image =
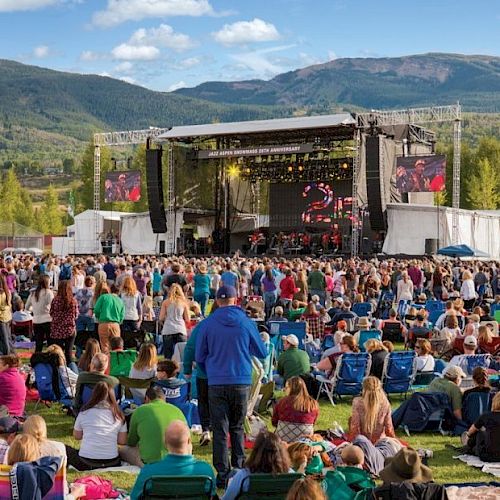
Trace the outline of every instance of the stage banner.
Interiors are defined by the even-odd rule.
[[[210,150],[202,150],[198,151],[198,159],[224,158],[229,157],[246,157],[251,156],[293,154],[309,153],[313,152],[313,143],[304,143],[306,144],[286,145],[259,146],[247,148],[222,149]]]
[[[105,202],[109,203],[120,202],[138,202],[141,198],[141,176],[140,171],[136,170],[131,171],[111,171],[106,173],[105,182]]]
[[[437,192],[445,190],[446,174],[446,155],[431,155],[429,156],[419,156],[397,157],[396,160],[397,164],[396,173],[396,186],[401,193],[420,192]]]

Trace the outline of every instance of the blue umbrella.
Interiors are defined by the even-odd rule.
[[[489,254],[464,244],[457,245],[453,245],[442,248],[438,250],[438,254],[447,256],[452,257],[489,257]]]

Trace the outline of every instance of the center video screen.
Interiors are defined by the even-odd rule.
[[[270,227],[277,229],[291,229],[309,227],[327,227],[345,220],[349,220],[352,214],[352,180],[335,180],[333,181],[323,181],[288,183],[271,183],[270,188],[269,206],[270,220]]]

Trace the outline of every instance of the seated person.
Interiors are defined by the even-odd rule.
[[[391,414],[391,406],[383,389],[379,379],[369,375],[363,382],[361,396],[354,398],[352,405],[352,414],[349,421],[349,435],[351,440],[360,435],[367,437],[374,445],[380,438],[387,437],[395,437]]]
[[[342,311],[342,307],[344,302],[342,297],[337,297],[332,300],[332,306],[328,311],[330,318],[334,318],[336,314],[340,313]],[[329,324],[331,325],[333,324],[332,320],[330,320]]]
[[[28,311],[25,310],[25,305],[22,299],[19,296],[15,302],[15,311],[12,315],[12,323],[15,324],[29,321],[33,321],[32,314]]]
[[[299,341],[296,335],[291,334],[287,336],[283,336],[283,346],[284,350],[278,358],[277,367],[278,375],[283,378],[284,383],[291,377],[309,374],[311,368],[308,354],[303,350],[299,349]]]
[[[359,349],[355,340],[353,336],[349,335],[345,335],[342,339],[340,343],[340,352],[334,353],[323,359],[316,365],[316,369],[322,371],[326,372],[328,374],[332,374],[336,367],[338,361],[341,356],[345,353],[358,353]]]
[[[475,355],[478,343],[476,337],[470,335],[465,337],[463,346],[464,350],[464,354],[454,356],[450,361],[450,365],[458,366],[466,373],[468,373],[468,358]],[[485,362],[489,364],[487,359]]]
[[[480,321],[482,322],[491,321],[495,321],[495,320],[490,314],[490,307],[488,304],[484,304],[481,306],[481,310]]]
[[[389,353],[394,352],[395,348],[393,342],[386,340],[385,339],[382,343],[385,347]]]
[[[307,303],[298,301],[299,300],[293,299],[291,308],[288,312],[288,319],[293,322],[299,320],[302,315],[304,312],[307,305]]]
[[[422,373],[434,372],[435,364],[435,360],[431,353],[432,349],[431,344],[428,339],[418,339],[415,346],[416,358],[416,362],[417,372]]]
[[[446,325],[446,321],[448,317],[448,316],[456,314],[453,308],[453,302],[449,299],[445,304],[445,310],[439,317],[436,321],[434,325],[434,328],[438,330],[442,330]]]
[[[68,464],[81,471],[117,466],[121,464],[118,448],[118,445],[124,445],[127,441],[127,427],[124,416],[116,401],[113,388],[103,380],[94,385],[90,400],[81,409],[74,424],[73,437],[81,442],[79,451],[71,446],[66,445],[66,452],[68,460]]]
[[[319,312],[321,321],[326,324],[327,324],[331,321],[331,317],[330,316],[324,307],[320,307]]]
[[[187,384],[186,380],[177,377],[179,373],[180,369],[178,362],[174,360],[163,360],[158,362],[156,380],[153,384],[153,386],[158,386],[162,388],[167,400],[170,398],[179,396],[179,388]]]
[[[397,313],[396,309],[392,308],[391,308],[389,312],[389,317],[388,319],[383,321],[382,325],[382,329],[383,329],[387,326],[386,325],[390,326],[395,324],[400,326],[401,328],[401,333],[404,337],[407,333],[407,329],[406,328],[402,323],[402,322],[397,319]]]
[[[242,488],[244,493],[248,487],[248,483],[245,479],[255,473],[282,474],[292,472],[290,460],[287,450],[277,435],[264,430],[257,437],[250,455],[246,461],[244,468],[239,470],[230,480],[227,489],[221,500],[232,500],[237,499]]]
[[[168,452],[160,461],[146,465],[142,469],[137,478],[130,496],[131,500],[137,500],[142,497],[144,485],[149,478],[155,476],[197,476],[201,475],[213,478],[213,488],[212,495],[216,494],[215,485],[215,476],[212,467],[204,461],[196,459],[193,454],[190,430],[184,422],[179,420],[173,420],[166,429],[164,435],[164,445]]]
[[[425,305],[427,301],[427,297],[425,293],[420,293],[417,297],[415,301],[415,304],[420,305]]]
[[[349,323],[353,323],[357,319],[357,315],[351,311],[351,302],[346,299],[343,303],[342,310],[333,317],[331,323],[335,326],[340,320],[344,320]]]
[[[86,372],[80,372],[77,379],[74,402],[74,408],[77,410],[82,406],[82,397],[83,389],[85,385],[93,386],[100,382],[105,382],[113,389],[119,384],[119,380],[113,376],[105,375],[108,364],[108,356],[103,353],[96,353],[91,361],[90,371]]]
[[[488,373],[485,368],[480,366],[476,366],[473,371],[472,376],[474,384],[474,387],[464,391],[463,396],[463,400],[468,394],[477,392],[484,393],[491,393],[491,387],[488,380]]]
[[[451,349],[456,338],[461,336],[461,331],[458,324],[458,317],[453,313],[451,313],[446,316],[445,322],[445,326],[441,329],[440,329],[438,334],[433,334],[433,339],[440,340],[446,340],[446,345],[445,350]]]
[[[40,449],[40,457],[52,456],[61,457],[63,460],[62,464],[66,464],[66,450],[65,445],[61,442],[47,439],[47,426],[45,420],[40,415],[30,415],[25,421],[23,425],[23,433],[33,436],[38,442]]]
[[[381,380],[383,371],[385,359],[389,353],[386,348],[380,340],[372,338],[373,339],[368,339],[365,343],[365,351],[371,355],[371,362],[370,375],[371,375]]]
[[[459,387],[463,378],[466,378],[466,375],[460,366],[452,365],[448,365],[443,372],[443,378],[435,378],[429,385],[426,390],[428,392],[437,392],[446,393],[449,397],[454,416],[461,421],[462,417],[462,393]]]
[[[419,311],[413,324],[409,329],[407,335],[407,343],[412,347],[414,347],[415,343],[418,338],[429,338],[431,335],[431,330],[428,328],[426,319],[424,313]]]
[[[78,374],[74,372],[71,368],[66,365],[66,358],[62,349],[59,345],[53,344],[48,346],[46,352],[54,354],[54,357],[57,359],[59,375],[66,391],[67,395],[72,398],[74,396],[75,392],[76,383],[78,378]],[[72,363],[73,368],[75,363]]]
[[[157,350],[155,345],[151,343],[143,343],[140,348],[138,356],[129,373],[129,378],[143,380],[153,379],[156,375],[157,363]],[[142,404],[144,400],[146,389],[130,388],[131,393],[134,399]]]
[[[109,374],[116,377],[128,377],[133,365],[136,361],[137,357],[137,350],[133,349],[124,350],[124,341],[122,337],[112,337],[110,340],[109,367]]]
[[[341,454],[342,464],[338,464],[336,471],[341,473],[346,484],[355,492],[369,488],[373,488],[375,484],[367,470],[364,470],[364,466],[365,458],[363,450],[358,446],[354,445],[347,445],[342,448]],[[326,479],[328,483],[328,471]],[[334,498],[333,494],[330,498]]]
[[[167,452],[163,442],[164,430],[175,420],[179,420],[186,423],[186,420],[181,410],[174,406],[165,402],[165,395],[161,387],[150,387],[146,392],[145,403],[136,409],[133,413],[130,421],[127,445],[120,449],[120,455],[122,459],[132,465],[142,467],[146,464],[157,462],[163,458]]]
[[[7,464],[7,453],[10,446],[18,433],[22,431],[22,427],[19,421],[10,416],[0,417],[0,464]]]
[[[500,393],[497,393],[493,399],[491,411],[484,412],[471,426],[464,436],[467,440],[467,447],[469,452],[477,456],[484,462],[500,462]]]
[[[478,337],[477,339],[479,347],[482,352],[492,352],[494,348],[494,341],[493,343],[494,336],[492,330],[486,325],[480,325],[478,329]]]
[[[91,361],[94,355],[101,352],[100,345],[98,340],[94,338],[89,338],[86,342],[84,350],[78,362],[78,368],[79,372],[84,371],[90,371],[90,367]]]
[[[386,459],[386,465],[384,469],[380,471],[379,475],[385,485],[391,485],[391,483],[428,483],[433,481],[433,476],[430,468],[422,464],[419,454],[414,450],[410,448],[402,448],[396,455],[391,458]],[[403,474],[403,471],[408,472]]]
[[[281,322],[288,322],[288,319],[284,317],[284,311],[282,306],[276,306],[274,309],[274,314],[270,316],[268,322],[276,321]]]
[[[299,479],[294,482],[287,495],[285,500],[300,500],[307,499],[322,500],[326,500],[327,497],[320,484],[314,477],[308,476]]]
[[[6,407],[10,416],[21,416],[24,414],[26,395],[26,388],[25,381],[19,370],[21,363],[19,358],[13,354],[0,356],[0,404]]]
[[[301,437],[298,433],[299,428],[302,432],[302,436],[308,436],[313,434],[314,426],[319,414],[319,406],[316,400],[309,396],[306,386],[304,382],[300,377],[295,376],[288,379],[285,385],[285,396],[278,401],[273,410],[272,423],[276,428],[276,433],[282,441],[291,442]]]
[[[407,329],[411,328],[417,316],[417,309],[414,307],[410,307],[407,312],[404,318],[405,325]]]
[[[306,474],[320,474],[323,470],[324,464],[320,453],[325,453],[327,460],[331,467],[331,461],[325,451],[325,443],[330,449],[334,449],[331,443],[327,444],[324,441],[318,442],[307,440],[302,440],[300,441],[289,444],[287,448],[291,463],[292,469],[296,472]]]
[[[472,314],[467,317],[467,323],[463,331],[464,336],[473,336],[477,338],[478,334],[478,333],[480,318],[478,314]]]

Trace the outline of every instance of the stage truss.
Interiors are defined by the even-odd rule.
[[[360,241],[360,207],[357,195],[360,161],[361,131],[385,126],[406,125],[410,126],[410,136],[417,142],[428,144],[432,144],[434,140],[434,134],[418,126],[429,123],[453,122],[454,126],[453,141],[453,152],[452,205],[453,209],[452,220],[453,244],[458,243],[458,211],[460,204],[461,105],[457,104],[448,106],[436,106],[390,111],[376,110],[356,115],[357,127],[354,137],[356,149],[353,159],[353,168],[352,191],[353,192],[351,253],[354,257],[359,255]],[[101,133],[94,134],[94,220],[96,243],[99,239],[99,222],[101,175],[100,149],[103,145],[107,147],[143,144],[149,139],[154,140],[172,128],[150,128],[150,129]],[[168,161],[167,222],[167,234],[166,249],[167,253],[175,253],[176,249],[175,240],[175,229],[170,222],[175,221],[175,166],[173,151],[174,143],[168,140]]]

